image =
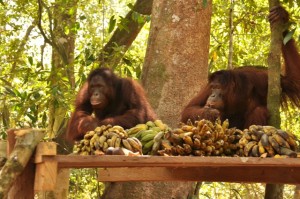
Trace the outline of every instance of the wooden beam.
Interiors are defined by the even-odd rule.
[[[268,168],[258,167],[254,167],[250,169],[246,169],[242,167],[204,167],[180,168],[152,167],[140,167],[118,168],[109,168],[99,169],[98,180],[102,182],[115,182],[138,181],[196,181],[219,182],[240,182],[249,183],[253,182],[270,183],[299,184],[300,180],[300,175],[299,170],[295,170],[289,167],[273,167]]]
[[[82,156],[76,155],[58,155],[54,156],[42,156],[43,161],[56,160],[59,168],[92,168],[103,167],[107,168],[112,167],[190,167],[212,167],[216,166],[221,167],[234,167],[241,166],[245,168],[259,167],[290,167],[294,169],[300,169],[300,158],[267,158],[245,157],[208,157],[186,156],[172,156],[168,157],[158,156],[126,156],[112,155],[114,156],[106,155],[101,156],[93,155]]]
[[[51,156],[44,155],[40,158],[44,162],[57,162],[57,168],[104,168],[99,170],[99,181],[121,182],[128,181],[199,181],[222,182],[250,182],[273,183],[296,184],[300,184],[300,158],[266,158],[244,157],[207,157],[185,156],[172,156],[168,157],[158,156],[121,156],[115,155],[111,156],[107,155],[100,156],[92,155],[85,156],[73,155],[61,155]]]

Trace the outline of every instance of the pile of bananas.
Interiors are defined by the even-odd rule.
[[[132,128],[127,130],[127,133],[130,138],[136,138],[140,140],[142,144],[142,153],[145,155],[156,155],[156,154],[159,149],[161,145],[161,142],[166,132],[170,130],[170,128],[160,120],[157,120],[153,121],[149,121],[144,124],[139,124]]]
[[[161,142],[162,149],[157,151],[159,155],[177,155],[186,156],[190,155],[199,156],[232,156],[241,152],[240,147],[238,141],[243,136],[243,132],[235,128],[228,128],[229,124],[227,119],[222,124],[220,120],[216,120],[215,123],[202,119],[204,120],[196,121],[194,124],[189,121],[188,120],[187,124],[182,123],[180,128],[178,128],[168,131]]]
[[[298,147],[296,141],[297,139],[295,135],[289,132],[278,129],[272,126],[267,126],[253,125],[248,128],[250,129],[245,129],[243,137],[239,141],[239,143],[242,147],[244,152],[243,153],[244,156],[263,157],[275,157],[279,156],[298,157],[296,152]]]
[[[75,150],[77,154],[84,155],[98,155],[105,154],[109,148],[125,148],[133,152],[133,153],[137,153],[142,154],[142,143],[138,139],[133,137],[129,137],[126,131],[120,126],[114,125],[116,126],[108,125],[104,125],[97,127],[94,131],[90,131],[85,134],[83,139],[76,143],[75,144]]]

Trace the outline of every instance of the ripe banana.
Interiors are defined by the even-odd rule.
[[[194,144],[192,139],[189,135],[185,135],[183,138],[184,142],[192,147]]]
[[[255,157],[259,157],[260,156],[259,151],[259,146],[258,145],[254,145],[252,148],[251,152],[251,156]]]
[[[273,136],[275,135],[271,136],[268,137],[269,141],[269,142],[275,151],[279,154],[280,154],[280,148],[279,144],[275,138]]]
[[[133,149],[131,145],[130,144],[127,139],[122,139],[122,143],[124,147],[131,151],[133,151]]]
[[[142,151],[142,147],[141,143],[136,141],[135,139],[131,138],[127,138],[127,140],[131,146],[133,150],[133,152],[141,152]]]
[[[249,152],[252,150],[252,146],[253,147],[258,143],[255,141],[251,141],[248,143],[247,144],[244,148],[244,154],[246,157],[249,156]]]
[[[154,123],[156,126],[160,128],[160,130],[164,130],[162,131],[166,130],[166,124],[165,124],[160,120],[155,120]]]
[[[278,142],[279,145],[283,147],[290,148],[290,147],[287,141],[282,137],[278,134],[274,133],[276,134],[273,134],[274,139]]]

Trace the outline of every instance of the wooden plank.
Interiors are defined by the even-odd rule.
[[[107,181],[112,182],[116,181],[120,182],[131,181],[198,181],[221,182],[250,182],[273,183],[296,184],[300,184],[300,169],[296,170],[289,167],[274,167],[266,168],[254,167],[250,169],[246,169],[242,167],[231,167],[230,166],[221,168],[217,167],[203,167],[199,168],[195,167],[189,168],[175,168],[155,167],[157,168],[149,167],[141,167],[119,168],[111,168],[99,169],[99,174],[98,180],[103,182]]]
[[[91,155],[87,156],[69,155],[58,155],[54,156],[42,156],[43,162],[56,161],[59,168],[102,168],[99,179],[101,181],[177,181],[195,181],[228,182],[252,182],[273,183],[296,184],[300,184],[300,158],[266,158],[244,157],[206,157],[184,156],[172,156],[168,157],[156,156],[120,156],[116,155],[112,156],[105,155],[101,156],[95,156]]]
[[[290,167],[296,169],[300,169],[300,158],[267,158],[245,157],[207,157],[185,156],[172,156],[168,157],[156,156],[120,156],[116,155],[112,156],[106,155],[101,156],[91,155],[86,156],[70,155],[67,156],[63,155],[57,155],[52,157],[47,156],[43,156],[43,161],[47,161],[53,159],[55,159],[58,163],[58,168],[92,168],[103,167],[107,168],[112,167],[189,167],[212,167],[216,166],[220,167],[232,167],[241,166],[245,168],[245,169],[255,167]]]
[[[56,155],[57,151],[57,144],[54,142],[40,142],[37,146],[35,156],[35,163],[41,163],[42,161],[42,156],[46,155],[51,156],[52,156]]]
[[[36,166],[34,189],[36,191],[49,191],[54,190],[56,182],[57,176],[58,165],[56,159],[54,158],[56,154],[56,143],[52,142],[42,142],[37,145],[35,160]],[[48,157],[53,157],[47,161],[43,161],[43,157],[44,155],[48,155]]]

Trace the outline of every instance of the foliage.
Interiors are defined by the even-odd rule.
[[[116,27],[127,28],[124,19],[125,15],[136,1],[132,0],[90,0],[78,1],[77,14],[77,20],[73,27],[65,29],[66,34],[72,30],[76,33],[75,57],[74,66],[76,89],[71,88],[68,83],[69,79],[63,74],[56,74],[59,78],[59,85],[66,85],[66,90],[50,84],[51,72],[56,66],[52,66],[52,47],[46,43],[37,27],[38,1],[18,1],[0,0],[0,109],[0,139],[5,139],[6,135],[5,131],[9,128],[30,126],[31,127],[46,128],[48,124],[49,100],[54,99],[55,107],[65,107],[70,111],[62,117],[68,118],[73,107],[74,94],[86,79],[90,70],[98,66],[97,57],[104,45],[108,42]],[[234,28],[233,47],[233,62],[234,66],[251,65],[266,65],[270,41],[270,28],[267,20],[268,8],[267,2],[262,0],[233,1],[234,7],[233,24]],[[229,16],[230,0],[215,0],[213,6],[213,13],[211,26],[210,65],[210,72],[227,68],[229,49]],[[263,188],[258,184],[209,183],[205,183],[201,188],[201,198],[247,198],[261,197]],[[140,78],[144,56],[148,40],[149,23],[148,22],[116,68],[116,72],[125,77]],[[96,181],[94,170],[73,170],[70,179],[70,198],[97,198],[104,185]],[[290,107],[289,111],[281,113],[283,129],[288,129],[300,136],[299,111]],[[300,21],[300,14],[299,1],[291,0],[283,0],[284,6],[288,8],[293,22],[290,29],[295,31],[293,36],[299,41],[300,30],[296,22]],[[149,17],[141,16],[136,13],[132,16],[138,21],[145,20],[150,21]],[[292,195],[290,186],[286,186],[286,198]],[[47,29],[48,18],[43,16],[43,25]],[[55,1],[45,0],[45,4],[55,6]],[[122,46],[116,46],[118,50],[122,51]],[[203,0],[203,6],[208,2]],[[68,14],[75,14],[74,10]]]
[[[80,198],[84,199],[93,198],[100,198],[100,197],[103,193],[103,192],[105,185],[102,183],[97,181],[97,169],[72,169],[70,173],[70,182],[69,199],[75,199]]]

